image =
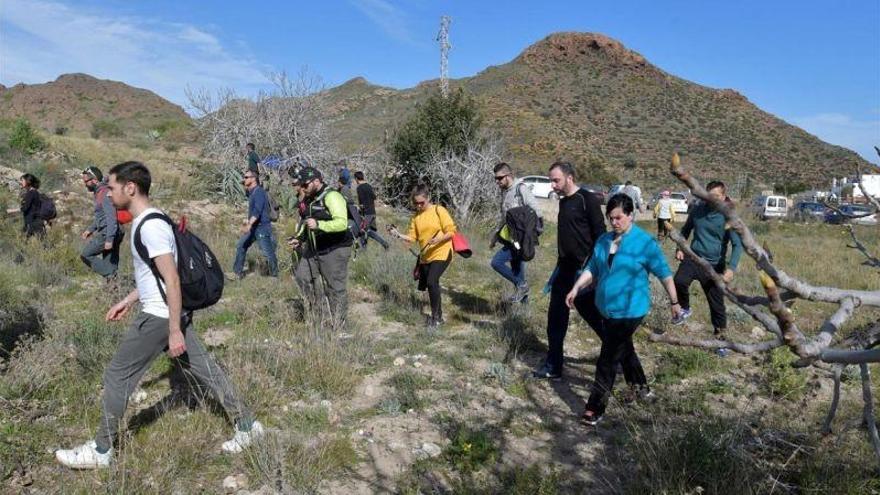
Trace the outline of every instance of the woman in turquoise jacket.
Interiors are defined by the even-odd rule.
[[[596,376],[583,418],[587,424],[595,425],[603,415],[616,376],[615,363],[620,362],[626,373],[634,381],[629,385],[639,389],[635,391],[643,396],[650,393],[644,371],[633,346],[632,337],[651,307],[649,273],[660,279],[670,299],[673,320],[680,318],[681,308],[678,303],[672,273],[659,246],[653,237],[633,223],[634,203],[626,194],[616,194],[607,201],[606,213],[613,230],[604,234],[597,240],[590,261],[567,296],[566,303],[571,308],[579,291],[595,282],[596,305],[602,317],[602,329],[599,333],[602,344],[596,367]]]

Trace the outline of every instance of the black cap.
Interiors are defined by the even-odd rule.
[[[312,167],[305,167],[300,170],[297,181],[299,185],[304,185],[309,182],[315,179],[322,179],[323,177],[320,171]]]

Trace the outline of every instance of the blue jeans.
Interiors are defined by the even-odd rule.
[[[248,249],[256,241],[268,261],[270,274],[272,276],[278,276],[278,268],[276,256],[276,244],[274,236],[271,229],[256,229],[242,235],[237,244],[236,251],[236,255],[233,267],[235,273],[240,275],[243,271]]]
[[[503,246],[492,258],[491,265],[494,270],[517,287],[526,284],[526,263],[507,246]]]

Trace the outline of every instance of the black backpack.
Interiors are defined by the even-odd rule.
[[[339,191],[328,187],[326,191],[316,200],[323,210],[327,211],[325,203],[325,198],[331,191],[339,193],[346,201],[348,224],[349,230],[354,238],[357,238],[365,234],[365,226],[357,205],[350,201]]]
[[[137,253],[148,265],[156,279],[161,294],[167,305],[167,298],[161,283],[161,276],[153,260],[149,256],[141,238],[140,230],[144,223],[152,219],[161,219],[171,226],[174,234],[177,251],[177,267],[181,286],[182,308],[187,311],[202,309],[213,305],[221,298],[224,285],[224,275],[218,259],[201,239],[186,228],[186,218],[179,227],[166,214],[154,212],[147,215],[138,225],[134,233],[134,243]]]
[[[57,212],[54,201],[52,198],[45,194],[39,192],[40,204],[41,202],[38,215],[41,219],[48,222],[56,218],[57,216]]]

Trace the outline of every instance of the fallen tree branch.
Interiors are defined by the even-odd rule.
[[[815,286],[804,282],[789,275],[774,265],[768,252],[758,244],[753,235],[744,222],[736,213],[733,206],[710,195],[697,180],[681,167],[679,155],[673,154],[670,169],[673,175],[690,188],[693,195],[705,201],[715,209],[723,214],[732,228],[740,235],[744,249],[755,261],[759,269],[767,273],[777,285],[793,292],[803,299],[822,302],[839,303],[846,298],[854,298],[859,300],[861,304],[867,306],[880,307],[880,291],[866,291],[841,289],[833,287]]]
[[[822,430],[821,429],[823,435],[827,435],[832,432],[831,425],[838,409],[840,395],[841,381],[841,375],[846,365],[839,365],[834,367],[833,377],[834,383],[833,396],[829,411],[823,423]]]

